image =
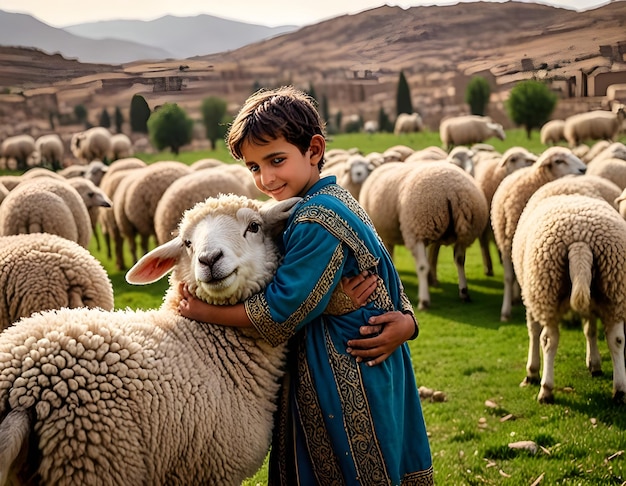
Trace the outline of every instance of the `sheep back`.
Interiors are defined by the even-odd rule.
[[[7,298],[0,300],[0,330],[5,328],[22,317],[26,317],[36,312],[64,307],[72,308],[85,307],[97,307],[112,311],[114,303],[113,289],[108,275],[98,260],[85,249],[72,241],[54,234],[34,233],[25,235],[4,236],[0,238],[0,287]]]

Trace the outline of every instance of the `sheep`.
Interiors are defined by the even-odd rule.
[[[493,195],[490,213],[492,227],[496,244],[500,253],[504,271],[504,286],[503,301],[501,309],[501,321],[506,322],[510,317],[513,298],[516,282],[511,257],[511,248],[513,236],[520,216],[525,205],[532,194],[541,186],[551,181],[569,174],[584,174],[587,166],[567,148],[560,146],[554,146],[545,150],[532,166],[519,169],[503,179]]]
[[[203,158],[194,162],[189,166],[194,170],[201,170],[206,168],[221,167],[225,166],[227,164],[219,159],[211,158]]]
[[[433,146],[429,146],[422,149],[414,150],[410,153],[405,156],[402,160],[407,163],[412,163],[417,162],[439,160],[443,160],[448,157],[448,153],[439,147]]]
[[[43,232],[55,234],[76,242],[84,248],[88,247],[92,234],[91,224],[88,211],[86,206],[77,190],[66,181],[45,177],[38,177],[24,181],[11,191],[0,207],[0,236]]]
[[[4,297],[0,302],[0,330],[4,329],[22,317],[26,317],[36,312],[64,307],[74,308],[83,307],[97,307],[107,310],[113,310],[114,304],[113,288],[107,273],[99,261],[84,248],[76,243],[60,236],[42,233],[0,236],[0,284]]]
[[[71,186],[75,188],[80,195],[87,209],[89,216],[92,230],[92,234],[96,243],[96,249],[100,252],[100,241],[97,230],[97,226],[100,208],[111,208],[112,202],[109,197],[97,186],[90,180],[86,178],[72,178],[67,181]]]
[[[94,160],[106,161],[111,149],[111,134],[108,129],[101,127],[93,127],[84,131],[73,134],[70,143],[70,148],[73,155],[81,162],[88,163]]]
[[[13,159],[16,161],[16,167],[18,171],[25,171],[28,167],[28,161],[35,151],[36,149],[34,137],[26,134],[10,136],[4,140],[0,148],[1,154],[6,160]]]
[[[383,153],[386,162],[393,161],[405,161],[408,156],[412,154],[416,150],[406,145],[400,144],[399,145],[395,145],[386,149]]]
[[[397,135],[405,133],[410,133],[419,132],[424,129],[424,124],[422,119],[419,114],[414,112],[410,114],[406,113],[400,113],[397,117],[394,126],[394,134]]]
[[[570,116],[566,118],[564,128],[564,136],[570,147],[575,147],[585,140],[605,140],[616,141],[621,128],[622,123],[626,117],[626,112],[624,106],[620,105],[615,112],[600,110],[595,110]]]
[[[454,258],[459,280],[459,295],[462,301],[470,301],[464,267],[466,250],[484,229],[488,218],[487,201],[471,176],[457,166],[444,161],[438,161],[425,164],[387,163],[374,170],[364,183],[361,192],[361,204],[368,214],[387,249],[392,254],[395,245],[404,244],[411,252],[415,260],[419,284],[418,295],[418,308],[423,309],[430,307],[429,272],[433,283],[436,279],[436,264],[437,250],[440,245],[454,245]],[[427,259],[426,249],[429,245],[435,249]]]
[[[8,188],[2,183],[0,181],[0,205],[4,199],[9,193],[10,192]]]
[[[42,135],[36,139],[35,143],[36,151],[38,154],[41,164],[55,171],[62,169],[62,162],[65,149],[62,141],[59,135],[55,133]]]
[[[116,221],[113,207],[106,208],[101,206],[98,216],[98,224],[103,235],[108,259],[112,259],[112,253],[115,252],[115,262],[118,270],[124,270],[127,268],[124,261],[123,243],[124,239]],[[136,169],[131,167],[123,170],[113,170],[106,173],[102,180],[100,187],[114,205],[116,200],[115,195],[118,187],[123,179],[131,172]],[[120,158],[109,167],[113,168]],[[117,197],[118,205],[121,198]],[[133,254],[137,253],[135,249]]]
[[[559,119],[547,121],[541,128],[540,133],[540,140],[543,145],[553,145],[557,144],[562,141],[566,141],[564,135],[564,131],[565,120]]]
[[[133,156],[134,152],[131,140],[126,134],[122,133],[117,133],[110,136],[110,147],[108,155],[108,161],[112,161],[123,158],[128,158]]]
[[[457,145],[468,145],[483,142],[492,137],[495,137],[501,140],[505,140],[506,136],[503,128],[501,124],[493,122],[491,118],[475,115],[464,115],[462,116],[447,118],[440,123],[440,137],[443,147],[448,150]]]
[[[150,236],[156,237],[154,225],[154,214],[160,198],[169,185],[177,179],[194,171],[188,165],[176,161],[160,161],[147,166],[132,173],[120,183],[113,201],[114,213],[117,224],[122,234],[130,244],[131,251],[135,248],[134,241],[137,234],[140,238],[140,247],[143,254],[147,254]],[[118,191],[123,200],[123,207],[118,207],[117,195]],[[132,256],[136,262],[136,252]]]
[[[613,400],[622,404],[626,395],[626,371],[624,359],[624,317],[626,313],[626,222],[604,199],[577,194],[567,194],[543,198],[540,203],[527,207],[522,213],[512,246],[514,268],[519,281],[526,310],[529,339],[528,361],[522,386],[539,382],[540,344],[543,354],[543,369],[540,389],[537,398],[540,403],[554,403],[554,363],[559,341],[559,322],[566,311],[571,309],[580,314],[584,323],[583,329],[587,340],[587,365],[593,376],[601,373],[601,361],[597,346],[596,325],[597,317],[602,322],[613,365]]]
[[[377,133],[379,130],[379,124],[377,120],[366,120],[363,126],[363,131],[370,134]]]
[[[246,187],[233,172],[220,170],[215,168],[199,170],[183,176],[173,182],[163,193],[157,204],[154,215],[154,224],[157,243],[162,244],[168,241],[172,238],[184,211],[192,207],[197,203],[209,197],[215,197],[222,193],[236,194],[252,198],[248,192]]]
[[[593,144],[593,146],[589,147],[585,145],[581,145],[575,148],[579,149],[581,147],[587,147],[588,149],[583,155],[578,157],[587,164],[611,145],[611,143],[607,140],[600,140]]]
[[[611,181],[617,185],[622,189],[626,188],[626,160],[610,157],[612,158],[597,158],[588,164],[588,168],[587,173],[591,175],[595,175],[603,177]]]
[[[280,380],[285,368],[286,345],[272,347],[253,329],[239,329],[196,322],[181,316],[176,309],[180,300],[179,285],[183,281],[197,297],[217,305],[242,301],[262,289],[271,277],[279,261],[279,253],[271,236],[284,222],[297,198],[271,205],[232,195],[206,200],[185,213],[176,238],[149,252],[125,275],[128,283],[143,284],[158,280],[172,270],[163,303],[158,309],[136,310],[66,309],[47,311],[21,320],[0,334],[0,484],[8,477],[36,477],[39,483],[96,484],[239,484],[259,469],[268,453]],[[204,255],[219,253],[221,257],[208,266]],[[21,450],[23,460],[16,460]]]
[[[510,148],[502,154],[494,152],[491,158],[483,157],[482,161],[476,166],[474,177],[478,186],[483,192],[487,201],[490,212],[493,196],[498,186],[506,176],[521,168],[530,166],[537,160],[536,156],[523,147],[515,146]],[[487,276],[493,276],[493,264],[489,248],[491,242],[494,238],[493,231],[491,225],[491,219],[490,217],[488,223],[479,237],[484,274]]]
[[[615,158],[619,159],[626,160],[626,145],[620,142],[614,142],[609,144],[603,149],[592,157],[589,161],[586,162],[588,166],[593,162],[597,160],[601,160],[607,158]]]
[[[22,181],[29,179],[40,177],[54,178],[55,179],[65,181],[65,178],[61,175],[53,171],[53,170],[41,167],[34,167],[27,170],[20,176]]]

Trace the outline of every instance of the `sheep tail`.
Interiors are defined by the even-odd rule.
[[[590,311],[591,299],[591,287],[592,275],[593,255],[588,244],[582,242],[578,242],[569,246],[568,252],[569,266],[569,273],[572,285],[572,289],[570,299],[570,304],[573,310],[583,315],[588,315]]]
[[[0,424],[0,485],[6,484],[9,478],[9,472],[18,455],[27,442],[30,432],[31,424],[30,418],[26,410],[22,409],[15,409],[10,412]]]

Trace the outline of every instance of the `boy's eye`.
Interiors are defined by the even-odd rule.
[[[256,165],[250,164],[252,165],[248,165],[248,170],[249,168],[250,172],[254,172],[258,171],[259,168],[258,165]]]
[[[283,162],[286,159],[283,157],[278,157],[273,159],[272,160],[272,164],[277,165]]]

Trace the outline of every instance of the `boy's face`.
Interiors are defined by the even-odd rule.
[[[296,196],[303,196],[320,178],[318,164],[323,156],[325,148],[325,141],[322,135],[314,135],[308,150],[303,156],[298,147],[288,142],[282,137],[276,139],[265,145],[257,145],[249,143],[244,144],[241,151],[245,161],[246,165],[253,175],[256,185],[261,192],[278,201],[284,200]]]

